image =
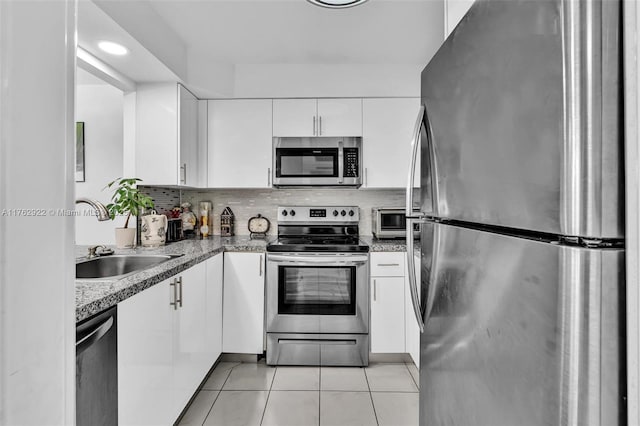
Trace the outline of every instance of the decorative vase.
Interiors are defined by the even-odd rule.
[[[168,219],[165,215],[158,215],[155,210],[152,210],[151,214],[140,217],[141,221],[141,245],[144,247],[157,247],[165,244],[167,231]]]
[[[135,248],[135,243],[136,229],[134,228],[115,228],[116,248]]]

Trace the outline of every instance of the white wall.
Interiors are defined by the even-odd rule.
[[[640,275],[640,172],[640,130],[638,124],[640,120],[640,7],[637,2],[625,2],[624,6],[625,86],[625,150],[626,172],[626,252],[627,282],[627,376],[628,426],[640,425],[640,291],[639,287]]]
[[[445,15],[445,39],[452,32],[473,4],[475,0],[446,0],[445,5],[444,11]]]
[[[425,64],[404,65],[364,64],[236,64],[235,70],[234,97],[243,98],[302,97],[420,97],[420,74]]]
[[[108,84],[78,84],[76,96],[76,121],[85,122],[85,182],[76,182],[76,196],[89,198],[97,200],[106,205],[110,202],[111,190],[103,190],[106,184],[119,177],[123,177],[123,119],[124,97],[122,91]],[[116,226],[122,226],[122,219],[100,222],[93,216],[85,216],[81,215],[76,218],[76,244],[115,244],[115,235],[114,230]],[[92,213],[93,209],[88,204],[80,204],[76,206],[77,211]]]
[[[75,1],[0,1],[0,204],[0,237],[0,425],[73,425],[75,413],[75,314],[73,218],[57,211],[73,211],[74,193],[73,175],[74,145]]]

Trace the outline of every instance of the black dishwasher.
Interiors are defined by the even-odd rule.
[[[76,325],[76,425],[81,426],[87,425],[114,426],[118,424],[118,397],[117,344],[117,315],[116,306],[81,322]]]

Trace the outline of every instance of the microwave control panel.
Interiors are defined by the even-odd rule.
[[[359,173],[359,161],[358,148],[344,148],[344,177],[358,177]]]

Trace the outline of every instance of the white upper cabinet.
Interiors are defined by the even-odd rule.
[[[233,99],[231,100],[211,100],[208,104],[208,188],[264,188],[271,187],[272,135],[272,99]]]
[[[316,136],[317,130],[317,99],[273,99],[273,136],[288,137],[311,137]]]
[[[445,40],[449,35],[455,28],[473,4],[475,0],[445,0]]]
[[[135,175],[143,180],[144,185],[177,185],[193,187],[202,187],[207,183],[202,180],[201,168],[205,167],[205,159],[199,154],[198,99],[181,85],[174,83],[162,83],[158,84],[143,84],[138,86],[136,92],[136,130],[135,153]]]
[[[368,98],[363,100],[363,155],[364,177],[363,187],[372,188],[401,188],[406,187],[410,158],[410,153],[412,134],[420,106],[419,98]],[[420,187],[420,164],[418,158],[415,175],[415,187]]]
[[[318,136],[362,136],[362,119],[363,115],[362,108],[362,99],[318,99]]]
[[[201,186],[203,182],[199,182],[198,145],[198,100],[194,95],[181,85],[178,85],[179,95],[178,113],[179,113],[178,127],[179,135],[179,168],[180,174],[178,178],[180,185],[186,185]]]
[[[348,136],[362,136],[362,99],[356,98],[328,98],[324,99],[273,99],[273,136],[280,137]]]

